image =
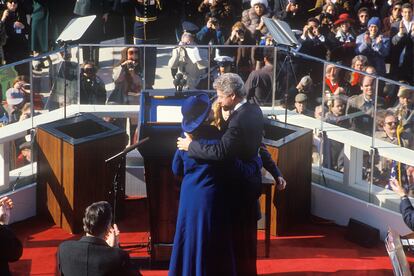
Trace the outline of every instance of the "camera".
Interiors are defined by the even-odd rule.
[[[242,29],[238,29],[236,32],[239,34],[244,34],[244,31]]]
[[[95,73],[95,69],[90,67],[86,68],[84,68],[84,73],[89,75],[93,75]]]
[[[130,71],[136,70],[135,69],[135,63],[131,62],[128,62],[126,65],[127,69]]]
[[[25,90],[30,90],[31,87],[29,83],[24,83],[26,84],[23,84],[22,88]]]

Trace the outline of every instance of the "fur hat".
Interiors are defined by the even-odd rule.
[[[253,6],[257,4],[261,4],[264,5],[267,9],[268,5],[268,1],[266,0],[251,0],[251,7],[255,7]]]

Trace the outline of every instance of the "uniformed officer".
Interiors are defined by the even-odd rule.
[[[157,28],[157,22],[159,13],[162,9],[161,4],[161,0],[136,0],[135,5],[135,13],[134,36],[134,44],[138,45],[143,44],[157,44],[159,39],[158,35],[159,31]],[[142,55],[142,59],[145,64],[144,78],[145,88],[150,90],[154,84],[155,79],[156,61],[156,47],[146,47],[141,51]]]

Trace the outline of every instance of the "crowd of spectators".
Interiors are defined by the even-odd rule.
[[[274,99],[288,108],[302,114],[315,117],[315,113],[327,122],[383,139],[376,134],[383,131],[385,122],[374,121],[374,112],[392,112],[398,122],[398,139],[404,136],[412,136],[413,112],[413,95],[412,90],[375,80],[360,73],[364,72],[401,82],[402,87],[414,84],[414,66],[413,59],[414,35],[413,0],[317,0],[313,1],[295,0],[208,0],[190,1],[178,0],[166,1],[158,0],[154,1],[132,0],[128,1],[106,0],[91,2],[70,0],[59,6],[52,1],[22,0],[1,0],[0,29],[0,63],[9,63],[56,48],[54,41],[70,19],[80,16],[96,14],[97,18],[83,42],[100,43],[112,27],[113,19],[122,16],[124,24],[123,34],[127,43],[143,44],[147,43],[178,44],[172,51],[168,64],[174,79],[174,85],[180,89],[206,89],[222,72],[233,72],[239,74],[245,82],[249,100],[262,105],[271,105]],[[90,104],[121,104],[136,103],[141,89],[151,89],[154,83],[156,59],[153,48],[128,48],[123,51],[121,63],[114,68],[115,90],[108,94],[97,72],[100,67],[97,47],[83,47],[83,67],[80,77],[81,88],[80,102]],[[30,114],[22,109],[28,109],[30,91],[26,88],[13,86],[2,95],[4,105],[0,110],[0,124],[5,124],[26,119]],[[264,17],[286,21],[296,35],[300,44],[292,50],[297,54],[291,56],[280,50],[275,58],[274,47],[262,48],[256,46],[273,46],[274,42],[264,22]],[[333,148],[322,163],[331,168],[343,170],[341,146],[332,142]],[[50,110],[59,107],[63,82],[57,80],[45,108]],[[310,55],[333,63],[326,66],[319,62],[302,58],[300,54]],[[67,87],[71,90],[71,83],[77,84],[77,72],[66,75]],[[28,76],[28,66],[16,66],[18,76]],[[57,72],[57,77],[63,80],[62,61],[53,70]],[[341,69],[335,63],[350,67],[356,71]],[[29,109],[37,110],[43,101],[39,101]],[[204,45],[211,45],[212,52],[202,49]],[[411,148],[413,143],[404,144],[400,140],[399,145]],[[276,74],[273,67],[276,59]],[[276,96],[271,95],[275,87]]]

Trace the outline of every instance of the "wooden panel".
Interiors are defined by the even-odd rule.
[[[273,187],[273,196],[272,201],[274,204],[271,210],[271,235],[283,235],[288,233],[290,228],[296,224],[309,218],[310,212],[311,172],[312,133],[309,132],[277,147],[271,146],[267,146],[273,160],[275,161],[282,172],[287,182],[287,187],[284,191],[280,192]]]
[[[62,144],[61,140],[55,137],[51,137],[48,133],[40,129],[39,129],[37,133],[38,157],[38,175],[37,173],[38,193],[37,207],[39,213],[44,214],[50,212],[50,214],[57,225],[61,226],[61,219],[60,208],[58,203],[63,193],[63,188],[61,185],[62,173],[62,169],[58,161],[61,157],[61,151],[60,151]]]
[[[38,204],[39,210],[49,212],[56,224],[69,232],[75,233],[79,233],[83,232],[82,221],[85,209],[90,204],[97,201],[106,200],[113,204],[113,195],[108,194],[112,187],[112,182],[118,163],[104,164],[106,159],[122,151],[125,147],[125,134],[119,134],[76,145],[75,146],[60,139],[41,129],[38,129],[37,141],[39,149],[38,166]],[[121,163],[121,173],[119,178],[120,192],[118,195],[118,210],[122,210],[122,202],[124,198],[125,176],[125,159]]]
[[[145,161],[145,175],[146,181],[150,215],[151,247],[152,248],[151,257],[154,261],[165,260],[164,256],[161,258],[159,253],[152,251],[157,248],[163,252],[170,252],[170,249],[160,249],[164,246],[169,248],[173,242],[178,211],[179,195],[179,184],[173,175],[171,169],[171,160],[165,159],[147,159]]]

